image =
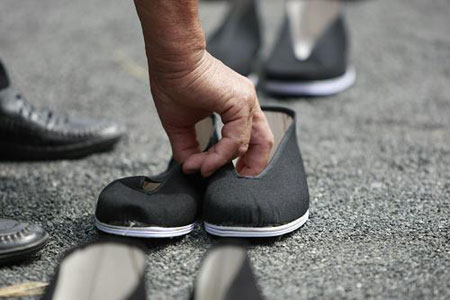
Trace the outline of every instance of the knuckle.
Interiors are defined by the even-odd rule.
[[[240,89],[235,92],[232,98],[233,99],[232,104],[232,108],[233,106],[232,113],[230,110],[230,114],[234,116],[234,118],[238,118],[247,119],[253,115],[255,111],[255,107],[257,106],[257,96],[255,88],[253,84],[248,84],[246,81],[249,79],[245,78],[244,83],[240,88]]]
[[[253,86],[249,92],[248,91],[247,98],[247,103],[252,110],[255,107],[257,100],[256,92]]]
[[[249,147],[248,143],[243,143],[245,144],[241,144],[238,149],[238,156],[242,156],[247,152]]]
[[[245,90],[243,94],[243,98],[247,106],[252,109],[255,105],[257,100],[257,97],[256,90],[253,84],[249,79],[245,78],[246,81]]]

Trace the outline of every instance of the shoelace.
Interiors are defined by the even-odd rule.
[[[31,104],[18,92],[15,97],[20,106],[20,114],[25,117],[34,120],[38,120],[44,123],[46,126],[51,127],[58,124],[67,123],[69,118],[65,115],[59,115],[55,114],[52,110],[48,109],[37,109]]]

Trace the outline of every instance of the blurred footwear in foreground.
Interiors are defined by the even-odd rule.
[[[123,242],[103,241],[98,241],[85,246],[78,247],[71,250],[67,253],[58,268],[54,277],[44,293],[43,300],[82,300],[86,299],[95,300],[146,300],[145,275],[145,255],[143,251],[134,245]]]
[[[246,248],[238,242],[234,241],[225,241],[209,250],[202,264],[194,286],[194,290],[191,297],[192,300],[232,300],[236,299],[253,300],[262,300],[263,298],[259,290],[247,253]]]
[[[125,240],[116,239],[109,241],[99,241],[70,250],[64,257],[46,290],[42,300],[78,300],[82,299],[99,300],[107,299],[112,300],[146,300],[147,296],[145,284],[145,254],[140,248]],[[239,241],[225,241],[210,249],[203,262],[196,280],[191,296],[191,300],[230,300],[234,299],[257,300],[263,299],[258,288],[245,247]]]

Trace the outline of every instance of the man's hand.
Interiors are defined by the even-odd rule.
[[[238,157],[237,170],[241,175],[248,176],[257,175],[266,167],[273,142],[273,136],[265,116],[260,108],[253,83],[248,79],[235,72],[210,55],[205,49],[204,36],[197,18],[197,0],[161,0],[149,1],[135,0],[136,5],[143,29],[149,67],[151,92],[163,126],[169,137],[175,160],[183,164],[183,169],[186,173],[201,171],[203,176],[209,176],[225,164]],[[224,124],[221,140],[207,152],[201,152],[196,138],[195,124],[215,112],[219,114]]]
[[[253,83],[248,79],[238,74],[224,65],[205,51],[203,56],[195,69],[179,78],[160,74],[151,74],[151,89],[156,106],[163,125],[170,139],[175,160],[183,163],[183,169],[186,173],[201,170],[202,176],[208,176],[225,164],[238,156],[237,171],[242,175],[256,175],[262,171],[267,164],[273,141],[273,137],[265,117],[260,108]],[[222,139],[207,152],[200,152],[199,146],[196,139],[194,126],[199,121],[208,116],[214,112],[219,113],[224,124],[222,131]]]

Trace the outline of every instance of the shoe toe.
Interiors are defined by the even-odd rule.
[[[115,140],[120,138],[124,133],[124,129],[120,126],[112,122],[100,120],[84,119],[71,119],[66,125],[68,128],[68,132],[77,132],[80,136],[84,136],[87,138],[93,138],[101,140]]]
[[[205,201],[204,210],[205,222],[216,225],[227,226],[258,227],[274,226],[286,223],[296,218],[298,214],[292,213],[300,210],[297,201],[286,201],[282,202],[274,199],[280,199],[280,194],[279,189],[269,189],[261,186],[259,182],[250,180],[234,178],[230,183],[223,185],[228,187],[226,190],[215,186],[210,186],[207,191]]]
[[[183,226],[195,222],[197,216],[198,200],[195,189],[184,182],[177,181],[177,183],[168,181],[160,183],[153,182],[150,178],[143,176],[137,176],[120,179],[113,182],[102,191],[99,197],[96,210],[96,217],[99,221],[110,225],[127,226],[133,224],[138,227],[148,227],[152,226],[167,227],[172,227]],[[157,187],[151,191],[147,187],[148,184],[152,184]],[[177,187],[173,186],[175,183]]]
[[[101,128],[97,134],[102,137],[106,139],[118,139],[122,136],[123,136],[125,132],[124,128],[114,123],[104,121],[101,127],[99,128]]]
[[[17,221],[0,219],[0,261],[11,259],[12,260],[36,252],[44,246],[49,237],[48,233],[40,226]]]

